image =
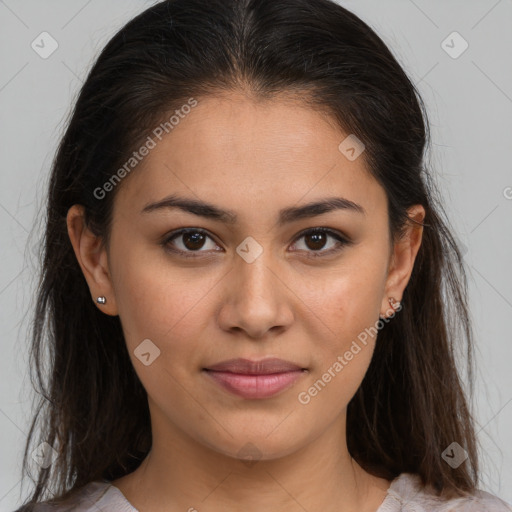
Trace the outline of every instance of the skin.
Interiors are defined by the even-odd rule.
[[[116,193],[110,245],[107,249],[84,225],[82,208],[77,204],[68,211],[68,233],[94,300],[104,294],[108,303],[98,306],[105,314],[119,315],[133,365],[148,394],[153,436],[152,451],[136,471],[112,482],[138,510],[148,512],[176,510],[272,512],[297,511],[375,512],[385,497],[390,482],[367,473],[351,458],[346,445],[346,406],[362,382],[377,339],[369,336],[367,344],[308,404],[299,403],[298,394],[309,389],[348,350],[359,334],[393,312],[388,297],[400,301],[421,243],[422,227],[412,222],[402,240],[393,244],[389,238],[386,193],[367,171],[363,156],[350,162],[337,147],[346,136],[327,116],[288,97],[259,103],[241,92],[200,99],[199,104],[154,148],[133,173],[124,179]],[[308,369],[292,387],[271,398],[250,400],[235,396],[216,385],[201,369],[237,356],[256,360],[276,356]],[[140,213],[144,206],[173,194],[204,201],[238,214],[234,226],[172,208]],[[347,210],[337,210],[278,226],[278,210],[334,196],[343,197],[363,206],[365,214]],[[182,227],[201,228],[209,233],[202,247],[180,236],[168,245],[199,256],[191,259],[169,252],[160,242],[168,234]],[[337,239],[325,235],[324,244],[299,232],[314,227],[330,228],[353,241],[336,253],[316,258],[310,256],[339,246]],[[250,235],[264,250],[251,264],[238,255],[235,249]],[[162,352],[148,367],[133,352],[144,339],[150,339]],[[250,442],[257,448],[256,460],[250,465],[238,452]],[[426,211],[418,204],[408,214],[422,223]]]

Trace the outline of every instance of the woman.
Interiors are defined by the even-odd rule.
[[[463,261],[422,161],[428,141],[428,120],[416,89],[380,38],[361,19],[329,0],[173,0],[155,4],[123,27],[104,48],[83,86],[54,163],[50,185],[44,263],[33,334],[33,356],[38,372],[45,336],[50,344],[51,370],[41,406],[41,437],[36,444],[41,461],[35,492],[22,510],[199,510],[297,511],[512,510],[499,498],[478,490],[477,445],[473,422],[452,353],[459,334],[465,339],[471,363],[471,338]],[[24,463],[34,448],[28,439]]]

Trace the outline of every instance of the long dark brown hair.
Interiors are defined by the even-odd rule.
[[[383,41],[365,22],[330,0],[168,0],[155,4],[127,23],[104,47],[83,84],[53,162],[48,191],[41,273],[31,335],[30,357],[32,382],[39,395],[24,454],[22,474],[29,474],[28,459],[34,448],[45,441],[59,453],[50,467],[38,469],[30,504],[50,498],[59,500],[93,480],[114,480],[137,469],[152,445],[147,395],[131,364],[119,319],[98,311],[76,259],[67,233],[66,215],[72,204],[84,205],[87,225],[108,244],[113,200],[119,187],[101,197],[97,192],[163,120],[192,97],[199,101],[210,93],[244,90],[257,99],[269,99],[280,93],[295,93],[312,107],[331,116],[345,133],[356,135],[366,146],[364,157],[369,170],[387,194],[390,233],[397,238],[408,221],[407,208],[420,203],[426,210],[423,239],[409,282],[402,296],[402,311],[380,331],[372,361],[360,387],[348,405],[347,441],[350,454],[368,472],[391,480],[403,472],[416,473],[442,495],[472,493],[478,484],[477,445],[472,416],[455,359],[461,348],[465,358],[470,392],[473,386],[472,333],[468,309],[466,277],[462,257],[442,207],[431,169],[425,164],[430,138],[426,109],[418,91]],[[453,441],[465,448],[469,459],[454,469],[441,456]]]

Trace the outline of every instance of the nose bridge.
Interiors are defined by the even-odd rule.
[[[228,285],[225,289],[225,293],[219,319],[222,328],[226,330],[240,329],[253,338],[260,338],[269,330],[276,327],[285,327],[293,321],[292,309],[287,304],[285,289],[278,275],[278,264],[271,249],[266,247],[252,239],[243,241],[237,248],[237,253],[233,263],[234,267],[230,273],[231,277]]]
[[[239,244],[236,250],[237,254],[237,258],[235,258],[235,272],[240,283],[242,289],[253,298],[266,296],[267,292],[275,290],[277,286],[275,273],[271,269],[276,266],[273,260],[272,252],[269,245],[265,246],[250,236]]]

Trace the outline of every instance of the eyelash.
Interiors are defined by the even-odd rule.
[[[336,239],[339,243],[336,247],[328,250],[306,251],[309,253],[308,258],[314,258],[330,256],[341,251],[345,247],[354,243],[337,232],[327,228],[315,227],[317,228],[311,228],[299,233],[295,239],[294,243],[304,237],[308,235],[320,233],[322,234],[326,234]],[[169,234],[160,244],[168,251],[186,258],[198,258],[202,256],[195,254],[208,251],[185,251],[178,249],[170,248],[170,242],[182,235],[189,233],[201,233],[214,241],[207,231],[200,228],[184,228]]]

